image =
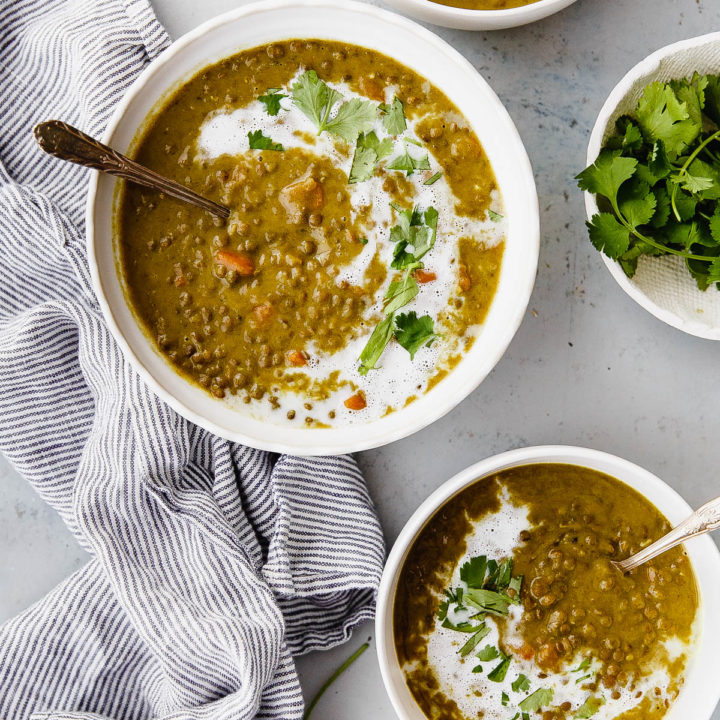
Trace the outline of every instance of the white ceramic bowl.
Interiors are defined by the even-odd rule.
[[[711,286],[706,292],[700,291],[684,265],[682,258],[667,256],[656,258],[641,258],[636,275],[629,279],[618,263],[603,254],[603,260],[614,278],[626,293],[649,312],[664,322],[692,335],[720,341],[720,292]],[[595,161],[605,141],[614,133],[616,118],[635,108],[645,86],[654,81],[662,81],[689,76],[696,70],[701,73],[720,73],[720,33],[714,33],[672,44],[657,51],[630,70],[614,89],[601,110],[591,135],[587,157],[588,166]],[[588,219],[598,212],[596,197],[586,192],[585,199]]]
[[[275,0],[245,6],[212,20],[177,41],[137,79],[113,115],[102,140],[123,152],[129,147],[137,131],[159,98],[202,68],[243,49],[278,40],[296,38],[325,38],[352,43],[361,38],[367,47],[392,54],[446,92],[472,124],[492,164],[508,215],[508,236],[497,293],[478,340],[456,368],[431,391],[407,407],[374,422],[346,428],[316,429],[283,427],[249,418],[180,377],[155,349],[128,307],[117,265],[112,229],[114,179],[101,174],[91,180],[86,215],[88,254],[95,290],[107,322],[125,355],[153,391],[186,418],[223,437],[258,448],[307,455],[343,453],[378,446],[408,435],[438,419],[466,397],[485,377],[501,357],[522,320],[534,282],[539,246],[539,228],[537,196],[529,160],[512,120],[492,90],[465,59],[438,37],[407,19],[366,4],[336,0]]]
[[[401,532],[389,555],[379,589],[376,617],[376,634],[377,650],[383,681],[400,720],[426,720],[407,687],[404,676],[398,662],[393,639],[393,604],[398,577],[410,547],[425,524],[441,505],[477,479],[510,467],[539,463],[562,463],[591,468],[619,479],[642,494],[660,510],[674,526],[692,511],[687,503],[668,485],[641,467],[610,454],[583,448],[564,446],[542,446],[519,449],[491,457],[465,469],[440,487],[414,513]],[[686,547],[697,578],[700,594],[700,635],[696,654],[690,665],[686,682],[665,720],[709,720],[720,696],[720,655],[717,649],[720,644],[720,615],[715,611],[720,605],[720,553],[710,537],[704,536],[688,541]]]
[[[446,27],[467,30],[496,30],[519,26],[540,20],[573,4],[577,0],[539,0],[529,5],[501,10],[473,10],[442,5],[428,0],[386,0],[387,3],[402,12],[423,21]]]

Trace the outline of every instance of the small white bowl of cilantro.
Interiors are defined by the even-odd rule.
[[[666,46],[635,66],[614,89],[602,109],[592,133],[587,156],[588,167],[578,175],[578,185],[585,191],[590,239],[619,285],[639,304],[662,321],[695,336],[720,340],[720,32]]]
[[[577,0],[387,0],[388,4],[401,12],[423,21],[446,27],[467,30],[497,30],[525,25],[545,18],[573,4]]]

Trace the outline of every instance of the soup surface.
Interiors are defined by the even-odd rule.
[[[328,41],[298,40],[272,44],[245,51],[201,71],[158,107],[135,142],[135,159],[232,209],[229,222],[132,184],[119,187],[117,229],[119,261],[130,303],[158,350],[181,374],[211,394],[259,418],[311,427],[366,422],[405,406],[444,377],[474,343],[493,299],[502,262],[505,220],[492,169],[474,131],[447,97],[415,72],[376,51]]]
[[[538,0],[430,0],[439,4],[466,9],[481,10],[499,10],[524,6],[540,1]]]
[[[394,606],[394,633],[397,655],[411,693],[427,717],[448,720],[541,718],[547,720],[577,718],[655,720],[663,717],[681,689],[693,646],[698,597],[694,574],[684,550],[678,547],[624,576],[609,561],[629,556],[670,530],[669,522],[644,497],[620,481],[592,470],[569,465],[537,464],[506,470],[479,481],[449,500],[430,520],[412,545],[399,579]]]

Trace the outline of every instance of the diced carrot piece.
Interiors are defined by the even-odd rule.
[[[254,307],[252,312],[255,318],[257,324],[264,324],[274,315],[274,309],[269,303],[265,303]]]
[[[459,285],[462,291],[468,291],[472,284],[466,265],[460,264],[458,268],[459,281]]]
[[[365,395],[362,391],[358,391],[358,392],[346,399],[344,402],[345,407],[349,409],[354,411],[358,411],[364,409],[367,405]]]
[[[294,350],[289,353],[287,357],[289,364],[296,366],[303,366],[307,364],[307,359],[304,353],[301,351]]]
[[[437,280],[437,274],[430,271],[426,271],[422,269],[418,269],[415,273],[415,277],[418,282],[422,284]]]
[[[226,250],[218,250],[215,255],[215,259],[230,270],[234,270],[240,275],[245,276],[249,276],[253,274],[255,269],[255,265],[253,259],[248,255],[244,253]]]
[[[361,76],[358,82],[358,84],[362,94],[378,102],[384,102],[385,98],[384,90],[381,84],[374,78],[366,76]]]

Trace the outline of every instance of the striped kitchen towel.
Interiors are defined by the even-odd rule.
[[[55,508],[93,559],[41,601],[0,628],[0,719],[78,718],[218,720],[301,718],[303,702],[292,656],[345,641],[355,625],[370,618],[384,556],[383,536],[358,467],[351,457],[304,459],[277,456],[233,444],[198,429],[155,398],[126,363],[105,326],[90,285],[83,238],[83,209],[89,172],[42,155],[31,137],[35,122],[57,117],[100,136],[116,101],[143,67],[166,48],[168,39],[145,0],[0,0],[0,350],[0,448],[47,502]]]

